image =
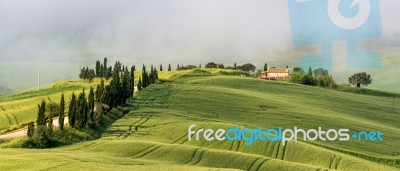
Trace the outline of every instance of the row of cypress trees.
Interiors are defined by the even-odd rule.
[[[134,73],[136,67],[132,66],[129,71],[127,66],[123,66],[120,62],[116,62],[112,71],[112,78],[109,85],[105,85],[105,81],[101,79],[101,83],[97,85],[96,92],[91,86],[87,96],[84,88],[78,95],[72,94],[68,108],[68,122],[71,127],[80,129],[83,128],[95,128],[99,125],[102,118],[102,114],[104,110],[110,110],[115,107],[126,103],[127,99],[133,97],[134,93]],[[45,148],[50,146],[51,137],[53,132],[53,128],[52,121],[53,115],[48,113],[46,114],[46,103],[44,100],[38,106],[37,129],[32,121],[28,126],[28,136],[33,138],[39,148]],[[58,109],[59,125],[59,130],[63,132],[64,128],[65,103],[64,94],[62,94]],[[153,69],[146,79],[150,83],[154,83],[158,76],[156,76],[156,70]],[[104,78],[103,76],[99,75],[100,78]],[[105,59],[105,67],[106,65],[106,57]]]

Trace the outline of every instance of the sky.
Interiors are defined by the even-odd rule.
[[[301,56],[319,52],[319,46],[311,46],[297,47],[292,42],[288,4],[288,0],[139,0],[119,0],[115,1],[99,0],[38,0],[34,1],[24,0],[0,0],[0,68],[0,85],[11,86],[17,82],[23,82],[34,73],[37,67],[49,71],[66,66],[62,69],[52,72],[62,76],[49,76],[49,82],[59,79],[76,78],[70,76],[70,67],[78,67],[93,64],[95,60],[107,57],[111,60],[118,60],[128,64],[171,64],[175,66],[179,64],[204,64],[211,61],[224,63],[226,65],[241,64],[249,62],[255,64],[259,69],[266,61],[271,66],[296,66]],[[400,52],[400,25],[398,21],[400,17],[400,1],[394,0],[379,0],[381,14],[383,34],[379,37],[363,41],[363,46],[375,50],[383,56],[400,64],[398,59]],[[335,49],[339,54],[344,51],[343,42],[338,42]],[[21,65],[28,67],[29,71],[17,72]],[[346,68],[337,67],[336,71],[339,76]],[[339,82],[346,82],[347,75],[339,78]],[[80,70],[73,68],[73,74]],[[386,67],[394,67],[392,73],[396,67],[391,65]],[[371,70],[372,74],[378,70]]]

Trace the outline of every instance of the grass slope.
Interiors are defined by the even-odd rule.
[[[218,70],[203,73],[188,71],[171,73],[160,73],[160,77],[169,81],[147,88],[121,109],[131,111],[114,123],[105,131],[100,139],[64,147],[45,150],[7,149],[0,149],[0,170],[32,168],[38,169],[72,170],[76,169],[97,170],[125,170],[132,169],[155,170],[193,170],[214,169],[265,170],[316,170],[320,169],[347,170],[398,170],[399,165],[400,157],[399,133],[400,106],[392,106],[392,98],[360,95],[306,86],[247,78],[224,76]],[[245,146],[244,141],[215,141],[211,142],[201,141],[187,141],[187,127],[194,123],[198,128],[229,128],[235,126],[252,128],[260,126],[264,128],[275,128],[279,126],[287,128],[299,127],[309,129],[321,126],[326,129],[331,128],[348,128],[352,130],[381,130],[384,134],[385,141],[379,142],[350,141],[346,142],[326,142],[318,141],[313,144],[306,142],[289,142],[284,148],[277,142],[256,142],[250,147]],[[380,159],[375,162],[369,160]]]

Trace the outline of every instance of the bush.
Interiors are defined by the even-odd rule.
[[[46,128],[46,126],[37,126],[35,133],[33,137],[33,141],[36,145],[37,148],[46,148],[51,146],[51,140],[48,134],[48,132]]]
[[[290,82],[300,84],[312,86],[326,87],[331,88],[336,88],[336,84],[335,84],[333,79],[331,75],[322,75],[314,76],[309,74],[305,74],[301,72],[296,72],[291,75]]]

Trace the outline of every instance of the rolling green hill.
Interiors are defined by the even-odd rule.
[[[126,105],[112,111],[125,110],[131,111],[114,123],[105,131],[100,139],[58,148],[42,150],[32,149],[18,149],[0,148],[0,170],[19,169],[37,169],[74,170],[78,169],[103,170],[117,169],[122,170],[140,169],[153,170],[212,170],[216,169],[265,170],[399,170],[400,164],[400,124],[400,105],[393,106],[393,98],[361,95],[293,84],[227,75],[241,75],[241,73],[225,73],[217,70],[197,71],[168,72],[159,73],[164,82],[153,85],[140,92],[136,98],[128,101]],[[256,142],[247,147],[244,141],[188,141],[187,130],[190,124],[196,124],[197,128],[230,128],[235,126],[251,128],[260,127],[267,129],[281,126],[285,128],[300,127],[304,129],[315,129],[321,126],[325,129],[333,129],[348,128],[352,130],[379,130],[384,132],[384,142],[353,141],[341,142],[337,141],[331,142],[317,141],[313,142],[291,141],[284,147],[278,142]],[[25,98],[22,94],[15,97],[5,97],[0,100],[0,106],[5,106],[1,118],[12,108],[15,101],[45,96],[44,90],[35,94],[27,93]],[[63,91],[72,91],[76,89],[67,89],[62,85],[46,96],[55,96]],[[8,123],[5,118],[0,123]],[[400,101],[396,99],[395,105]],[[77,91],[83,87],[77,87]]]

